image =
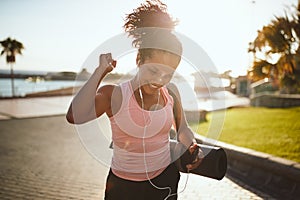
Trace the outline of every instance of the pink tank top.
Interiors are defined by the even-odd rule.
[[[165,101],[165,106],[161,109],[154,111],[143,110],[136,101],[130,81],[126,81],[120,85],[122,93],[122,103],[119,111],[110,118],[112,132],[113,148],[113,156],[111,166],[113,173],[119,177],[124,179],[136,181],[142,181],[153,178],[159,175],[171,162],[169,142],[169,134],[173,121],[173,98],[170,96],[166,87],[162,87],[160,91]]]

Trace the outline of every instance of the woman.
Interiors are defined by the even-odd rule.
[[[181,61],[182,47],[180,42],[172,32],[176,23],[166,11],[166,5],[158,1],[148,1],[126,16],[124,28],[127,33],[134,38],[133,45],[138,48],[136,63],[139,70],[133,79],[117,85],[105,85],[97,89],[103,78],[115,68],[117,63],[110,53],[100,55],[99,65],[90,78],[74,98],[66,115],[68,122],[75,124],[85,123],[98,117],[105,113],[109,117],[112,129],[113,155],[111,166],[107,179],[105,194],[105,199],[109,200],[114,199],[140,199],[177,199],[177,189],[180,176],[178,170],[171,161],[169,141],[169,133],[174,123],[178,134],[178,140],[187,147],[192,159],[186,166],[187,171],[197,168],[201,161],[198,156],[192,157],[192,154],[198,150],[193,134],[186,122],[182,108],[178,91],[175,85],[169,84],[173,74]]]

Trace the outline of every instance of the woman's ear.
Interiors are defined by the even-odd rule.
[[[136,64],[139,68],[140,62],[140,53],[138,51],[136,58]]]

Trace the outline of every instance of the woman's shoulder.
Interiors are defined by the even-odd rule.
[[[97,90],[97,94],[110,94],[115,90],[119,90],[120,86],[115,84],[106,84],[108,85],[104,85],[98,88],[100,89]]]
[[[179,91],[176,85],[176,84],[170,82],[170,83],[167,84],[166,87],[168,91],[169,94],[173,97],[178,96],[179,95]]]
[[[107,103],[108,109],[106,110],[106,114],[110,117],[112,117],[117,111],[115,110],[119,110],[120,106],[121,106],[122,98],[121,86],[116,84],[108,84],[100,87],[97,92],[96,99],[97,102],[105,102],[106,105]],[[113,110],[112,108],[112,104],[114,108]]]
[[[118,95],[113,97],[120,97],[122,95],[122,91],[129,87],[129,81],[124,81],[126,82],[122,82],[117,84],[107,84],[102,86],[98,89],[97,94],[103,94],[110,97],[113,95]]]

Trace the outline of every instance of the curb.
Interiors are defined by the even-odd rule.
[[[259,190],[267,191],[273,196],[277,198],[284,199],[295,199],[300,196],[300,163],[278,157],[268,154],[245,148],[236,146],[222,142],[217,141],[206,138],[197,134],[195,134],[196,139],[201,143],[221,147],[225,150],[228,160],[228,167],[227,174],[228,174],[253,187]]]

